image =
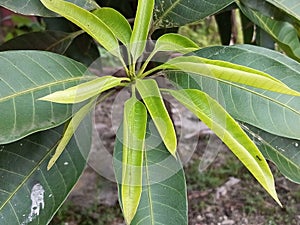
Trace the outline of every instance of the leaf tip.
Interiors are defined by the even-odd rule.
[[[47,96],[43,96],[45,97],[38,98],[37,101],[49,101],[47,98]]]
[[[49,171],[53,166],[55,162],[56,161],[54,161],[51,159],[48,164],[47,167],[47,171]]]

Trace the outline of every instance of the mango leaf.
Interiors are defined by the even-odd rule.
[[[83,33],[83,31],[78,31],[73,33],[69,33],[58,31],[43,31],[41,32],[34,32],[23,34],[0,45],[0,51],[13,50],[42,50],[49,51],[61,54],[64,54],[76,37]]]
[[[136,87],[141,96],[156,127],[166,147],[171,154],[175,156],[177,146],[177,142],[175,130],[171,119],[168,113],[164,103],[157,84],[155,80],[151,79],[145,80],[136,80]]]
[[[246,124],[242,124],[242,128],[246,131],[256,144],[265,157],[276,165],[282,174],[292,181],[300,184],[300,165],[299,146],[300,148],[299,140],[285,138],[279,136],[273,135],[250,125]]]
[[[299,22],[300,20],[300,13],[299,2],[296,0],[291,0],[287,1],[283,0],[265,0],[268,2],[271,4],[272,4],[279,8],[279,9],[284,11],[296,18]]]
[[[95,43],[92,38],[81,30],[69,33],[58,31],[53,28],[56,31],[49,30],[38,32],[33,32],[24,34],[10,40],[0,45],[0,51],[13,50],[42,50],[54,52],[60,54],[62,54],[79,62],[81,62],[85,65],[88,66],[93,62],[99,57],[99,52],[97,47]],[[62,20],[59,20],[60,25]],[[57,20],[55,24],[58,24]]]
[[[183,53],[187,53],[198,50],[199,46],[191,40],[190,39],[179,34],[172,33],[168,33],[159,37],[155,44],[155,48],[154,49],[143,64],[137,76],[137,77],[142,78],[146,75],[144,74],[143,73],[146,68],[147,68],[148,64],[157,52],[162,51],[171,51]]]
[[[122,42],[125,46],[129,44],[132,32],[131,26],[125,17],[117,11],[111,8],[99,8],[101,9],[94,10],[92,13],[95,15],[109,27],[116,37],[118,39]]]
[[[47,16],[56,16],[58,15],[54,13],[49,10],[43,6],[40,0],[6,0],[8,1],[4,1],[0,2],[0,6],[2,6],[11,10],[17,13],[26,15]],[[96,8],[99,7],[94,0],[69,0],[75,4],[88,10],[91,10]]]
[[[76,131],[78,127],[82,121],[86,116],[93,108],[94,107],[96,98],[92,98],[94,99],[91,99],[89,103],[88,103],[82,107],[75,113],[66,126],[66,128],[60,141],[56,149],[54,154],[51,158],[47,166],[47,170],[50,170],[54,164],[58,159],[66,148],[72,137]]]
[[[234,2],[234,0],[220,0],[200,1],[180,0],[172,1],[160,0],[156,0],[154,10],[153,16],[154,20],[154,29],[162,28],[166,28],[177,27],[190,23],[198,21],[216,13],[224,8]]]
[[[23,225],[28,224],[35,225],[48,224],[71,190],[79,178],[86,165],[86,160],[90,149],[91,141],[91,117],[87,117],[77,130],[76,136],[71,139],[65,151],[61,156],[54,167],[48,172],[46,168],[56,143],[58,142],[62,135],[64,126],[62,126],[45,131],[33,134],[17,142],[5,145],[0,145],[0,175],[1,179],[0,186],[0,225],[6,225],[19,224]]]
[[[82,77],[86,72],[87,68],[81,64],[63,56],[48,52],[34,51],[10,51],[6,52],[0,52],[0,112],[0,121],[0,143],[9,143],[22,138],[32,133],[57,126],[69,119],[72,114],[72,106],[68,105],[61,105],[47,102],[37,101],[37,99],[50,93],[76,85],[83,80],[94,78],[94,76],[90,76]]]
[[[74,4],[63,0],[41,0],[42,3],[49,9],[61,15],[72,22],[78,26],[86,32],[97,41],[108,51],[115,56],[120,57],[119,46],[118,42],[116,38],[108,26],[104,23],[95,15],[85,9],[81,8]]]
[[[245,7],[241,4],[238,4],[240,8],[245,15],[256,24],[266,31],[278,44],[286,53],[290,57],[300,62],[300,42],[298,36],[297,30],[293,26],[293,25],[287,22],[281,21],[276,20],[270,17],[264,15],[247,7]]]
[[[170,90],[165,90],[169,93],[188,109],[192,112],[202,121],[219,137],[247,168],[264,188],[273,198],[280,206],[281,204],[276,193],[273,175],[266,161],[261,153],[256,146],[238,124],[222,107],[219,103],[203,92],[195,89],[187,89],[178,91]]]
[[[176,160],[168,151],[164,145],[152,121],[150,121],[147,126],[147,130],[145,146],[143,170],[143,183],[141,199],[135,216],[130,225],[145,224],[160,224],[169,225],[180,224],[187,225],[187,196],[186,185],[183,168],[179,160]],[[122,128],[120,128],[118,132],[114,150],[114,165],[115,173],[118,184],[119,190],[121,189],[122,175],[122,134]],[[122,196],[119,196],[121,207],[122,205]]]
[[[210,77],[219,80],[233,82],[267,90],[291,95],[300,96],[300,92],[295,91],[290,88],[280,81],[269,75],[258,70],[255,70],[251,68],[223,61],[217,60],[212,60],[195,56],[182,56],[170,60],[164,64],[158,67],[162,69],[177,69],[181,70],[185,72],[198,74],[204,76]]]
[[[93,97],[105,91],[115,87],[121,84],[122,81],[129,80],[126,78],[119,78],[111,76],[102,76],[104,77],[96,78],[94,79],[78,85],[72,87],[62,91],[58,91],[38,99],[38,100],[67,104],[72,104],[81,102]]]
[[[158,39],[156,42],[153,52],[164,51],[177,51],[183,53],[187,53],[199,49],[199,46],[191,40],[190,39],[179,34],[171,33],[167,34],[165,34],[158,38]]]
[[[136,213],[140,201],[142,190],[143,162],[144,146],[146,130],[147,120],[147,112],[146,108],[142,102],[138,101],[134,96],[132,98],[126,101],[124,107],[123,145],[122,168],[122,182],[121,186],[122,206],[124,216],[127,224],[130,224]]]
[[[138,3],[136,15],[132,35],[130,41],[130,48],[134,63],[140,56],[141,56],[145,48],[149,30],[150,28],[151,23],[154,4],[154,0],[139,0]]]
[[[238,120],[254,126],[276,135],[299,140],[300,134],[300,106],[300,98],[248,87],[247,89],[231,84],[224,83],[216,80],[196,75],[179,72],[173,72],[168,77],[183,88],[192,88],[202,90],[218,101],[229,113],[233,117]],[[215,60],[223,60],[237,64],[242,65],[266,72],[295,90],[300,91],[300,64],[277,52],[259,47],[248,45],[238,45],[227,47],[212,47],[200,50],[194,53],[197,55]]]

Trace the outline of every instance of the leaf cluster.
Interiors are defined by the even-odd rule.
[[[16,176],[13,182],[0,185],[1,192],[0,211],[4,224],[10,224],[16,221],[20,224],[36,221],[48,222],[82,172],[90,147],[90,138],[91,126],[90,114],[95,104],[121,88],[130,89],[130,97],[124,104],[123,121],[118,131],[114,151],[114,167],[119,190],[120,204],[127,224],[187,224],[187,200],[184,174],[177,150],[177,137],[173,122],[164,101],[164,96],[170,95],[205,123],[232,151],[276,202],[281,205],[275,189],[274,179],[266,159],[274,160],[284,175],[299,183],[300,177],[294,172],[299,170],[299,161],[296,156],[300,131],[298,126],[299,118],[299,66],[298,48],[299,42],[297,30],[300,24],[299,11],[283,1],[253,1],[241,0],[236,2],[215,0],[194,2],[181,0],[174,3],[150,0],[138,0],[134,23],[130,24],[125,16],[115,9],[108,7],[100,7],[93,1],[33,0],[21,9],[20,13],[48,16],[62,16],[82,29],[71,33],[51,31],[42,35],[48,45],[42,50],[50,50],[57,53],[30,50],[6,51],[0,53],[0,105],[1,109],[0,146],[2,177]],[[202,19],[217,12],[229,10],[237,5],[245,16],[271,36],[289,57],[265,48],[245,45],[215,47],[200,49],[192,40],[177,33],[164,33],[155,42],[152,37],[154,30],[176,27]],[[109,75],[97,77],[82,64],[62,55],[68,50],[72,42],[84,32],[89,35],[100,46],[119,61],[125,75],[120,77]],[[28,198],[21,196],[23,189],[32,199],[33,183],[41,185],[48,196],[52,197],[52,203],[38,205],[38,209],[25,214]],[[33,162],[24,172],[20,166],[13,168],[7,163],[11,159],[10,154],[15,154],[17,163],[23,160]],[[157,76],[163,76],[173,84],[172,88],[163,88],[157,80]],[[160,63],[152,63],[159,54],[169,54],[173,56]],[[8,1],[3,6],[17,11],[21,3]],[[17,38],[3,45],[3,49],[12,47],[26,36]],[[60,192],[53,176],[59,176],[64,186],[64,193]],[[24,200],[19,211],[11,205]],[[11,217],[6,217],[11,209],[15,212]],[[31,155],[27,152],[30,145],[33,149]],[[204,9],[195,14],[194,8]],[[51,206],[51,211],[42,209]],[[73,165],[64,169],[69,164]]]

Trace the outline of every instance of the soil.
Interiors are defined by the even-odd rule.
[[[277,190],[284,207],[282,208],[275,203],[228,149],[208,128],[185,109],[169,98],[175,124],[179,139],[180,155],[186,171],[186,176],[188,184],[189,220],[189,225],[279,225],[283,224],[300,225],[300,189],[298,185],[290,182],[279,174],[275,167],[271,164],[272,169],[276,175]],[[116,185],[113,181],[114,177],[111,162],[115,135],[121,116],[122,103],[129,94],[125,91],[106,99],[104,103],[98,105],[95,112],[95,123],[94,142],[88,165],[84,173],[67,200],[65,204],[71,204],[74,211],[79,214],[96,205],[97,210],[91,215],[93,223],[85,223],[77,218],[69,217],[65,224],[71,225],[82,224],[94,224],[121,225],[125,224],[119,208]],[[107,208],[111,208],[114,215],[106,220],[101,215],[102,211],[107,213]]]

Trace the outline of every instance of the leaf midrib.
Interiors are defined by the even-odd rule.
[[[156,27],[158,23],[159,24],[164,18],[164,16],[165,18],[168,13],[169,15],[169,12],[175,8],[180,2],[182,0],[175,0],[177,1],[172,4],[174,5],[172,5],[166,10],[164,12],[157,20],[157,22],[155,22],[153,26]]]
[[[10,99],[13,99],[20,96],[37,91],[54,86],[56,86],[60,84],[66,83],[79,80],[88,80],[96,78],[93,76],[87,76],[83,77],[81,76],[79,77],[75,77],[64,80],[57,81],[48,83],[43,85],[41,85],[31,88],[18,92],[9,95],[4,97],[0,98],[0,102],[3,102]]]
[[[13,192],[12,191],[6,201],[5,200],[1,206],[0,204],[0,212],[6,204],[8,204],[13,197],[23,186],[29,179],[33,174],[35,172],[36,172],[41,165],[47,158],[52,152],[54,148],[55,150],[56,143],[52,148],[48,150],[46,154],[40,159],[32,169],[31,171],[28,171],[28,174],[24,176],[24,178],[22,182],[17,186]]]

